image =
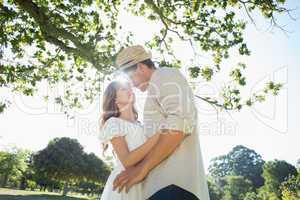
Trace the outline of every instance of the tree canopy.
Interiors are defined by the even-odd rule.
[[[48,146],[44,149],[36,153],[33,157],[33,164],[35,169],[37,173],[41,174],[50,179],[56,181],[64,182],[66,186],[73,183],[78,183],[85,180],[100,183],[102,183],[106,180],[110,170],[103,161],[98,158],[94,153],[87,154],[83,151],[83,147],[80,145],[76,139],[66,138],[56,138],[49,142]]]
[[[263,176],[265,180],[265,184],[262,189],[274,193],[278,198],[281,197],[281,192],[280,187],[282,183],[286,182],[285,185],[288,186],[289,178],[297,177],[298,173],[296,168],[294,166],[283,160],[273,160],[275,161],[270,161],[265,164],[263,169]],[[298,188],[297,184],[294,185]],[[292,178],[290,181],[292,182]]]
[[[266,162],[262,160],[261,156],[254,151],[241,145],[239,145],[227,154],[212,159],[209,168],[208,186],[211,200],[272,200],[295,200],[300,198],[300,174],[294,166],[283,160],[274,160]]]
[[[11,180],[11,182],[17,182],[18,178],[19,180],[20,178],[27,168],[27,166],[26,162],[29,154],[29,150],[23,150],[15,148],[11,150],[13,151],[8,152],[4,151],[0,151],[0,181],[1,187],[6,187],[9,180]]]
[[[257,188],[263,185],[264,181],[262,177],[264,162],[260,155],[255,152],[255,151],[241,145],[238,145],[231,150],[228,154],[217,157],[211,160],[211,163],[209,167],[209,171],[212,176],[216,178],[221,178],[229,175],[236,176],[242,176],[246,178],[252,182],[255,188]]]
[[[1,5],[0,16],[0,59],[0,87],[9,89],[14,92],[20,92],[26,95],[34,95],[37,90],[37,83],[45,81],[52,86],[60,82],[65,84],[65,95],[55,97],[55,102],[63,106],[65,110],[76,107],[80,108],[85,101],[92,102],[100,90],[104,75],[110,73],[114,68],[114,60],[117,53],[123,48],[133,43],[135,36],[130,32],[124,32],[118,19],[121,12],[125,11],[149,21],[160,23],[161,27],[151,40],[145,42],[146,47],[161,54],[158,60],[161,66],[167,66],[180,68],[184,65],[174,54],[172,44],[177,40],[189,43],[194,52],[194,60],[198,58],[200,53],[204,52],[211,56],[212,64],[207,66],[193,62],[189,69],[192,77],[209,81],[217,73],[221,70],[223,60],[229,58],[232,51],[237,51],[238,54],[248,56],[250,52],[244,39],[244,33],[247,19],[240,19],[236,14],[237,9],[247,13],[248,19],[253,20],[252,12],[258,12],[277,27],[275,14],[290,12],[284,6],[285,0],[190,0],[162,0],[158,1],[148,0],[141,1],[135,0],[131,1],[71,0],[7,0]],[[270,82],[263,88],[263,92],[246,98],[241,98],[239,88],[246,84],[246,76],[243,75],[243,71],[246,66],[242,63],[236,63],[229,67],[233,68],[229,75],[233,81],[233,85],[226,85],[222,91],[220,99],[215,99],[205,96],[200,98],[217,107],[228,109],[240,109],[245,105],[251,106],[255,102],[264,100],[267,93],[277,94],[282,85],[278,83]],[[0,103],[0,113],[9,105],[8,99],[2,99]],[[46,101],[50,96],[44,95]]]

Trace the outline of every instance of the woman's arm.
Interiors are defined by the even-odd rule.
[[[125,168],[127,168],[136,164],[142,160],[150,151],[156,144],[157,143],[160,136],[160,134],[158,133],[151,137],[142,145],[130,152],[128,148],[128,146],[124,136],[116,137],[115,136],[112,140],[111,138],[111,143],[115,152]]]

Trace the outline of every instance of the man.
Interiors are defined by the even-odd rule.
[[[144,120],[145,134],[148,138],[155,134],[160,134],[159,141],[147,156],[140,163],[133,167],[128,169],[117,176],[114,182],[114,189],[122,190],[124,188],[128,191],[132,185],[143,181],[144,199],[155,200],[209,200],[208,189],[205,176],[197,128],[197,110],[195,105],[193,93],[184,76],[176,69],[164,67],[156,68],[151,59],[151,53],[145,51],[142,46],[138,45],[123,49],[117,56],[116,63],[118,69],[126,73],[132,81],[133,86],[143,91],[147,91],[147,96],[144,108]]]

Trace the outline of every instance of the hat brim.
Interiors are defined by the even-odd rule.
[[[143,55],[139,57],[124,65],[118,66],[116,67],[119,68],[115,71],[123,71],[128,68],[132,66],[145,60],[153,58],[152,57],[152,56],[151,52],[148,52]]]

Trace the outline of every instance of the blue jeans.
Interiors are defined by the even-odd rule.
[[[175,185],[170,185],[160,190],[151,196],[148,200],[199,200],[195,195]]]

